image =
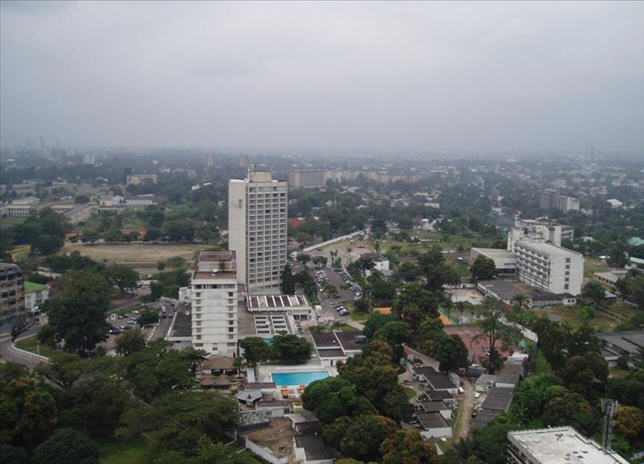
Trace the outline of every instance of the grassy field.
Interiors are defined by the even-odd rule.
[[[184,244],[125,244],[111,245],[101,244],[91,245],[76,243],[66,242],[62,250],[63,253],[70,253],[76,251],[99,262],[105,260],[118,263],[135,263],[164,261],[172,257],[183,257],[189,264],[193,261],[198,251],[207,248],[207,245]]]
[[[592,328],[597,331],[614,331],[619,324],[628,320],[638,309],[621,303],[618,303],[608,308],[608,314],[597,310],[594,317],[588,321]],[[573,327],[579,327],[586,321],[580,311],[580,305],[568,306],[544,309],[543,314],[554,314],[560,316],[562,320],[568,323]],[[543,312],[540,309],[539,313]]]
[[[145,440],[140,442],[133,442],[129,443],[113,442],[101,445],[100,450],[101,455],[100,464],[125,464],[136,463],[145,464],[151,461],[151,451],[149,445]]]
[[[592,278],[595,272],[606,272],[611,270],[611,268],[608,264],[603,261],[593,258],[586,257],[584,260],[584,277],[588,278]]]
[[[38,343],[36,335],[34,335],[27,338],[17,341],[15,344],[17,348],[34,353],[39,354],[46,357],[50,357],[56,353],[61,353],[61,351],[50,347],[46,345],[42,344],[38,347]]]
[[[21,224],[26,220],[26,217],[6,217],[8,218],[3,218],[0,222],[0,229],[3,229],[8,228],[14,225]]]

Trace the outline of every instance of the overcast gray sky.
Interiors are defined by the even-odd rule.
[[[25,137],[43,135],[50,141],[60,138],[67,144],[91,145],[309,147],[331,148],[512,150],[583,149],[585,145],[644,153],[644,2],[494,3],[331,3],[83,2],[2,2],[0,32],[1,144],[23,143]]]

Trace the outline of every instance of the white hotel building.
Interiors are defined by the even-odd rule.
[[[512,251],[516,257],[519,280],[531,286],[547,292],[558,294],[568,293],[575,296],[580,295],[583,282],[584,259],[582,255],[573,251],[546,243],[533,242],[525,240],[520,240],[513,243]]]
[[[214,252],[201,252],[191,278],[192,330],[192,343],[195,349],[202,349],[208,353],[220,356],[235,356],[238,339],[238,298],[235,252],[231,251],[218,251]]]
[[[270,172],[257,172],[249,171],[246,180],[230,179],[229,184],[228,217],[229,221],[229,250],[235,251],[237,259],[237,282],[245,284],[247,292],[270,292],[280,287],[282,272],[286,264],[287,252],[287,209],[288,203],[287,182],[273,180]]]

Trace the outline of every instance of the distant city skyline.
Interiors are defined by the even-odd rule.
[[[644,3],[598,2],[530,3],[306,3],[246,3],[2,2],[0,6],[0,146],[19,145],[32,137],[37,148],[44,140],[52,147],[60,138],[65,146],[146,147],[251,147],[261,150],[302,150],[459,153],[564,152],[582,153],[591,144],[597,153],[620,152],[644,154]]]

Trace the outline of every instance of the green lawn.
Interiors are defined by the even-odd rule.
[[[368,319],[371,314],[369,313],[361,313],[357,312],[353,303],[354,302],[348,302],[344,303],[345,307],[349,310],[351,319],[358,322],[364,322]]]
[[[574,305],[572,306],[567,306],[551,308],[536,311],[539,314],[554,314],[559,316],[572,327],[576,328],[581,326],[586,322],[588,322],[595,331],[612,331],[621,321],[621,319],[611,317],[605,313],[596,310],[595,316],[588,321],[583,317],[580,311],[581,305]]]
[[[38,349],[38,343],[36,335],[34,335],[27,338],[20,340],[14,344],[18,347],[23,350],[49,357],[56,353],[60,353],[63,351],[55,349],[41,343]]]
[[[597,259],[585,257],[584,262],[584,277],[591,278],[593,277],[595,272],[606,272],[611,270],[611,267],[606,263]]]
[[[618,378],[624,378],[628,376],[632,371],[628,369],[621,369],[616,367],[614,368],[609,368],[609,377]]]
[[[147,464],[151,458],[151,451],[148,442],[143,441],[124,443],[120,442],[112,442],[101,445],[100,450],[101,455],[100,464]]]
[[[410,388],[405,388],[405,393],[408,399],[410,400],[416,397],[417,396],[417,392],[414,389]]]
[[[14,225],[21,224],[26,220],[26,217],[6,217],[8,218],[3,218],[1,222],[0,223],[0,228],[5,229],[3,228],[8,228]]]

